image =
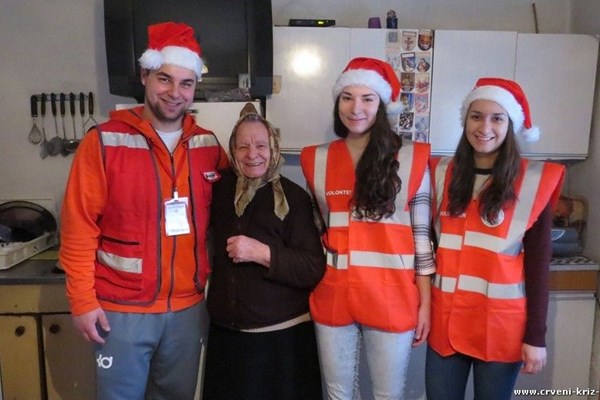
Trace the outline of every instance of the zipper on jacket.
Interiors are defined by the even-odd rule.
[[[176,235],[172,237],[173,243],[170,262],[171,277],[170,281],[170,285],[167,300],[167,309],[170,313],[171,309],[171,300],[174,289],[175,279],[175,269],[174,265],[175,261],[175,255],[177,248],[177,237]],[[173,198],[178,198],[177,187],[177,181],[175,162],[173,154],[169,153],[170,155],[171,168],[172,182],[172,190]]]

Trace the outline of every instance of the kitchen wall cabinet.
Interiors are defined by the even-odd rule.
[[[533,123],[540,127],[542,134],[538,142],[532,143],[518,140],[523,156],[542,159],[582,159],[587,157],[590,131],[598,52],[598,39],[588,35],[560,34],[522,34],[513,32],[463,31],[436,30],[432,89],[431,136],[432,152],[442,155],[452,155],[462,133],[460,117],[460,108],[463,100],[480,76],[491,76],[514,79],[522,86],[528,97]]]
[[[56,285],[3,285],[0,291],[0,366],[4,399],[17,400],[41,399],[46,400],[70,400],[93,399],[95,395],[95,376],[93,351],[91,345],[83,340],[73,326],[64,292],[64,284]]]
[[[461,102],[480,77],[491,76],[517,80],[528,94],[534,124],[541,128],[542,136],[537,143],[519,142],[523,155],[531,158],[580,159],[587,158],[598,52],[598,38],[587,35],[565,34],[522,34],[510,31],[481,31],[435,30],[432,72],[429,134],[433,153],[437,155],[452,155],[462,133],[460,114]],[[328,141],[334,138],[332,123],[333,100],[330,89],[351,57],[365,56],[386,59],[386,29],[273,27],[275,91],[266,100],[266,115],[281,132],[281,144],[285,152],[297,152],[304,146]]]
[[[531,144],[520,140],[520,148],[524,154],[560,158],[582,159],[587,157],[590,134],[598,55],[598,38],[588,35],[560,34],[518,34],[516,53],[515,80],[521,84],[528,97],[533,121],[541,130],[541,139]]]
[[[281,137],[281,147],[284,151],[296,152],[306,145],[326,142],[334,138],[332,112],[333,108],[332,87],[338,75],[348,63],[350,56],[350,28],[273,27],[273,60],[274,92],[266,101],[266,116],[275,127],[280,129]]]
[[[517,40],[517,32],[489,31],[471,31],[435,30],[435,49],[433,63],[431,105],[430,140],[433,153],[448,155],[453,154],[462,133],[460,117],[460,110],[462,102],[467,93],[472,90],[477,79],[483,76],[490,76],[513,79],[515,64],[515,48]]]

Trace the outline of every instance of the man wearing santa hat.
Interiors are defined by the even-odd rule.
[[[209,269],[206,251],[206,232],[213,183],[219,179],[217,169],[227,164],[227,158],[213,133],[198,126],[186,111],[193,101],[196,83],[201,78],[202,66],[201,50],[191,27],[181,23],[167,22],[148,27],[149,46],[139,60],[142,68],[141,80],[146,89],[144,106],[112,112],[109,121],[90,130],[80,144],[71,169],[62,209],[60,264],[66,271],[68,296],[74,323],[85,339],[94,344],[97,376],[97,399],[194,399],[201,349],[208,327],[204,290]]]

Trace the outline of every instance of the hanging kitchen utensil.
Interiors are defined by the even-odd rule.
[[[55,156],[61,153],[63,146],[63,141],[59,134],[58,130],[57,113],[56,97],[55,93],[51,93],[50,97],[51,111],[54,119],[55,129],[55,136],[49,140],[52,144],[52,148],[48,151],[50,156]]]
[[[43,138],[40,147],[40,157],[44,160],[49,154],[52,146],[47,139],[44,123],[45,118],[46,108],[47,95],[43,92],[41,95],[40,107],[41,117],[42,134]]]
[[[69,95],[70,113],[71,113],[73,129],[73,134],[75,142],[75,148],[79,144],[79,140],[77,136],[76,127],[75,117],[76,113],[76,108],[75,104],[76,100],[76,96],[72,91]]]
[[[87,129],[91,129],[94,126],[98,124],[93,115],[94,113],[94,97],[92,92],[89,92],[88,97],[88,114],[89,116],[85,124],[87,127],[87,125],[90,121],[93,122]]]
[[[62,141],[62,145],[61,154],[63,157],[69,155],[71,152],[68,147],[69,139],[67,138],[65,125],[66,103],[66,97],[64,93],[59,93],[59,108],[61,119],[63,136]]]
[[[65,127],[65,115],[67,112],[66,108],[67,99],[67,95],[61,92],[60,97],[60,116],[62,120],[63,124],[63,151],[60,153],[64,156],[74,152],[77,147],[75,143],[75,139],[67,139],[67,130]]]
[[[37,105],[38,101],[37,95],[32,95],[30,99],[31,117],[32,115],[33,125],[28,136],[29,141],[34,144],[38,144],[41,143],[43,138],[42,133],[37,126],[38,109]]]
[[[80,92],[79,97],[79,106],[81,118],[82,130],[82,138],[85,134],[85,96],[83,92]]]

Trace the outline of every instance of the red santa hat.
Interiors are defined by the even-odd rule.
[[[377,59],[364,57],[359,57],[351,60],[337,80],[333,88],[333,96],[335,101],[344,88],[348,86],[365,86],[375,91],[386,106],[386,110],[388,114],[399,114],[402,109],[402,104],[398,101],[400,90],[400,83],[396,74],[391,65],[386,62]]]
[[[499,78],[480,78],[477,82],[474,89],[468,94],[463,102],[461,110],[461,121],[465,124],[467,112],[472,102],[480,99],[493,101],[500,105],[507,113],[513,125],[513,129],[515,133],[521,135],[526,141],[533,142],[538,140],[540,135],[540,131],[538,127],[532,125],[529,105],[525,94],[520,86],[515,81]]]
[[[194,35],[194,30],[189,26],[182,23],[167,22],[148,26],[148,48],[142,55],[139,60],[140,66],[145,69],[156,70],[160,68],[163,64],[170,64],[192,70],[200,81],[202,72],[203,65],[201,48]]]

